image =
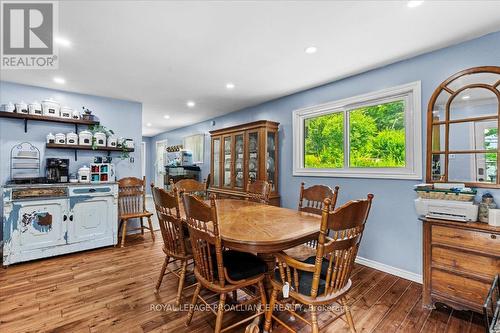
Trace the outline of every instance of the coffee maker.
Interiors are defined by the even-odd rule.
[[[69,181],[69,159],[47,158],[46,161],[46,171],[47,181],[50,183],[64,183]]]

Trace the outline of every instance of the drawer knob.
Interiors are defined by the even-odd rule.
[[[491,234],[491,239],[497,239],[497,235],[493,234]]]

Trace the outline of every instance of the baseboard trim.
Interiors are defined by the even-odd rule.
[[[358,256],[355,261],[359,264],[372,268],[394,275],[417,283],[422,284],[423,278],[422,280],[422,275],[411,272],[404,270],[391,266],[375,261]]]

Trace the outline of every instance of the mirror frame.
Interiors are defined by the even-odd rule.
[[[426,170],[426,183],[444,183],[448,182],[448,177],[449,155],[459,153],[484,153],[487,151],[481,150],[474,150],[454,151],[450,152],[449,147],[449,131],[450,123],[469,122],[485,120],[496,120],[500,129],[500,79],[491,85],[484,83],[474,83],[462,86],[454,91],[447,86],[458,78],[468,75],[480,73],[489,73],[500,74],[500,67],[496,66],[483,66],[466,69],[451,76],[441,83],[434,91],[429,101],[427,115],[427,137]],[[498,102],[498,110],[496,115],[480,116],[454,120],[450,120],[450,106],[454,98],[461,92],[469,88],[482,88],[490,90],[497,96]],[[433,121],[433,112],[435,103],[439,95],[444,90],[450,94],[446,103],[445,114],[445,120]],[[445,149],[440,151],[432,151],[432,137],[434,125],[445,125]],[[444,171],[443,175],[444,180],[440,181],[432,180],[432,154],[443,154],[445,158]],[[500,188],[500,180],[498,166],[500,166],[500,145],[497,146],[497,172],[496,183],[474,182],[462,182],[469,187],[496,188]]]

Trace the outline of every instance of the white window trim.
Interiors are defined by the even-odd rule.
[[[292,115],[293,135],[293,176],[301,176],[334,177],[367,178],[398,179],[422,179],[422,132],[421,109],[421,81],[416,81],[411,83],[401,85],[378,91],[352,97],[320,105],[295,110]],[[406,168],[342,168],[336,169],[304,168],[304,119],[315,117],[325,114],[337,112],[344,112],[344,132],[349,131],[348,110],[366,105],[371,105],[375,102],[382,102],[405,96],[407,108],[405,113],[406,149]],[[348,159],[349,143],[344,141],[345,158]]]

